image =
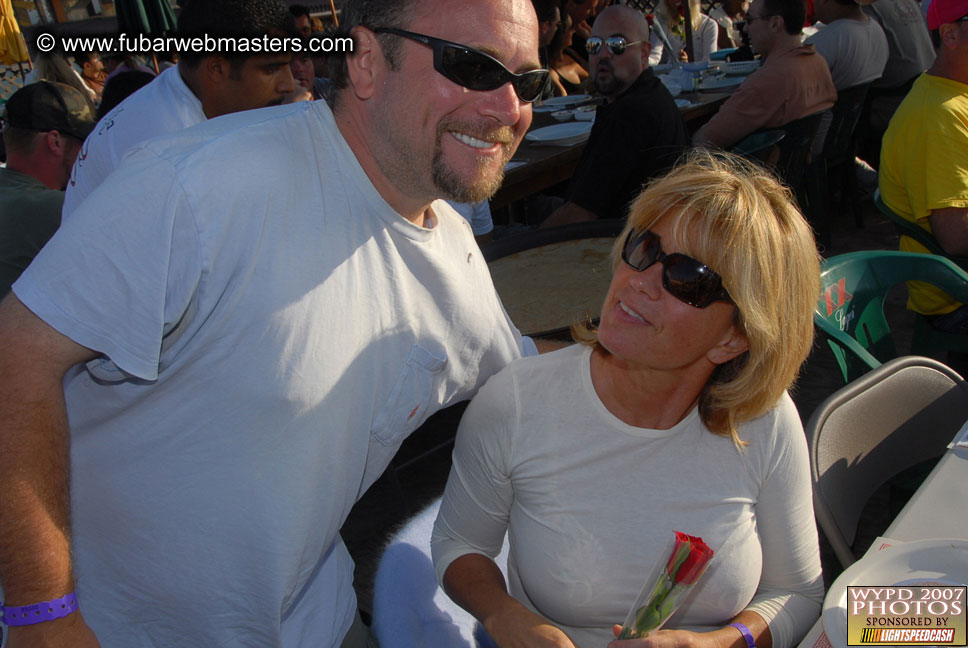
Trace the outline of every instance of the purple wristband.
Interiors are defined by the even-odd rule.
[[[0,622],[8,626],[24,626],[57,619],[64,617],[78,610],[76,595],[73,592],[61,598],[25,606],[0,606]]]
[[[747,644],[748,648],[756,648],[755,641],[753,636],[749,629],[746,625],[739,622],[729,623],[729,626],[736,628],[740,631],[744,638]]]

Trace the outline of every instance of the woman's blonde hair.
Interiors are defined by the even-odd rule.
[[[666,175],[653,180],[630,205],[627,224],[612,250],[613,270],[621,261],[621,249],[629,231],[650,229],[659,220],[669,224],[679,251],[705,263],[722,277],[723,283],[736,306],[736,324],[748,339],[748,351],[716,368],[700,396],[699,409],[704,424],[714,433],[731,438],[740,447],[737,425],[766,413],[793,383],[813,343],[813,313],[821,291],[819,257],[811,228],[794,204],[792,194],[767,171],[735,155],[698,150],[691,153]],[[597,348],[597,333],[589,324],[574,325],[572,331],[576,340]]]
[[[656,15],[661,17],[664,27],[671,29],[679,22],[681,18],[678,14],[671,11],[667,5],[665,0],[657,3],[654,12]],[[692,29],[694,33],[699,30],[702,17],[701,0],[682,0],[689,3],[692,21]]]

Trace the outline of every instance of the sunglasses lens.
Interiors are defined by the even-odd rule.
[[[648,231],[637,233],[633,230],[628,236],[623,250],[622,257],[627,264],[638,271],[643,271],[652,265],[658,257],[660,247],[658,239],[655,235]]]
[[[443,50],[442,65],[445,76],[459,85],[474,90],[492,90],[502,85],[508,81],[507,72],[495,61],[478,52],[453,46],[445,46]]]
[[[520,100],[526,102],[533,102],[539,97],[545,85],[548,74],[546,70],[535,70],[518,75],[514,75],[494,59],[474,50],[448,45],[443,47],[441,73],[452,81],[468,89],[480,91],[490,91],[510,82]]]
[[[721,278],[705,265],[690,257],[679,254],[667,255],[664,264],[663,282],[666,290],[675,297],[688,304],[700,308],[706,307],[722,293]]]
[[[597,37],[591,37],[586,40],[586,50],[589,54],[593,55],[597,55],[602,45],[602,39]]]
[[[548,77],[548,72],[544,70],[535,70],[519,75],[513,82],[513,86],[519,98],[525,102],[532,102],[538,99],[545,87]]]
[[[627,46],[625,39],[621,37],[611,37],[604,41],[614,56],[618,56],[623,54]]]

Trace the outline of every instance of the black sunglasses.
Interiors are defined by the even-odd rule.
[[[421,34],[393,28],[376,28],[373,32],[392,34],[413,40],[432,48],[434,69],[443,76],[458,85],[475,91],[490,91],[510,83],[521,101],[529,103],[539,99],[550,74],[547,69],[538,69],[516,74],[507,69],[502,63],[486,53],[464,45]]]
[[[604,39],[594,36],[586,39],[586,51],[593,56],[598,54],[603,44],[608,47],[612,54],[616,56],[622,55],[629,46],[638,44],[644,41],[627,42],[624,36],[611,36]]]
[[[644,271],[657,262],[661,262],[663,266],[662,280],[665,290],[674,297],[695,308],[705,308],[716,301],[732,301],[724,287],[720,276],[704,264],[686,255],[678,253],[667,254],[662,251],[660,237],[649,230],[640,231],[631,230],[626,238],[622,252],[623,261],[637,271]]]

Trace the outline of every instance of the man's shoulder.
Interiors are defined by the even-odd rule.
[[[297,132],[305,133],[298,141],[313,142],[312,134],[305,131],[305,125],[293,125],[292,121],[299,118],[310,109],[310,102],[301,103],[243,111],[214,118],[173,133],[166,134],[143,143],[140,147],[177,166],[210,157],[220,164],[230,166],[238,160],[232,154],[249,159],[256,157],[266,160],[276,155],[285,156],[290,162],[297,153],[289,148],[287,135]]]
[[[623,119],[654,113],[678,114],[678,109],[670,92],[652,70],[648,69],[644,71],[629,89],[615,100],[614,113]]]
[[[64,199],[65,192],[47,188],[44,184],[30,176],[4,168],[0,168],[0,204],[5,208],[1,210],[5,217],[21,217],[28,213],[33,217],[54,214],[59,218]]]

